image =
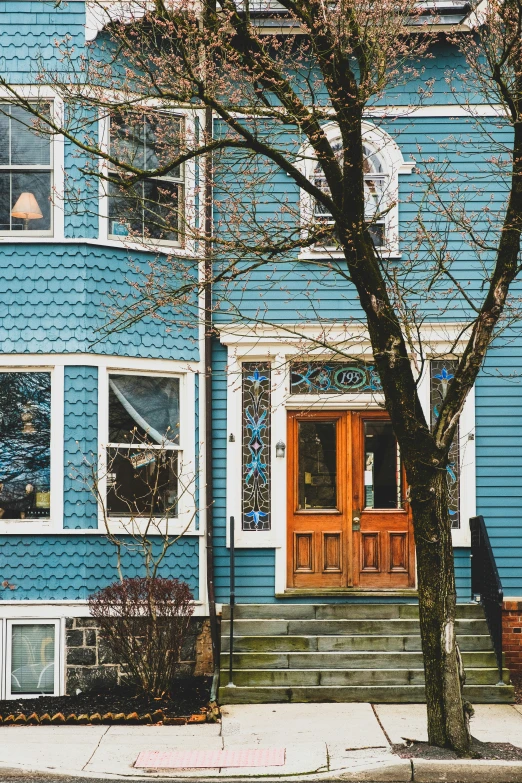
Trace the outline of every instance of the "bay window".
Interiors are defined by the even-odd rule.
[[[19,233],[24,234],[50,235],[52,231],[51,198],[53,185],[52,172],[52,145],[50,136],[37,133],[35,128],[33,115],[21,106],[7,103],[0,103],[0,235]],[[51,113],[51,103],[41,104],[37,106],[42,113]]]
[[[19,372],[0,372],[0,519],[15,519],[20,520],[49,519],[50,513],[51,372]]]
[[[114,237],[128,236],[177,243],[181,242],[184,205],[184,167],[180,165],[171,168],[162,175],[154,178],[146,178],[131,184],[129,174],[110,164],[109,175],[113,181],[109,183],[108,200],[109,236]],[[110,153],[119,160],[132,166],[140,171],[156,169],[165,166],[179,154],[184,134],[184,118],[167,112],[155,112],[147,115],[129,112],[114,114],[110,121]]]
[[[169,519],[178,515],[178,475],[181,461],[180,444],[180,379],[175,377],[120,374],[109,374],[109,435],[107,449],[107,511],[110,516],[123,518],[146,517]]]

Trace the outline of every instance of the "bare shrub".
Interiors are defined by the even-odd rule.
[[[187,584],[178,580],[158,577],[125,578],[108,586],[89,596],[89,605],[91,616],[97,619],[104,638],[116,660],[125,666],[129,680],[140,689],[155,696],[160,696],[171,688],[179,665],[182,646],[189,629],[190,619],[193,613],[192,594]]]

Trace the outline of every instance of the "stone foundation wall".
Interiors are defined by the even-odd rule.
[[[503,610],[503,648],[505,653],[506,663],[511,672],[522,673],[522,598],[518,599],[509,599],[504,601]]]
[[[122,666],[114,660],[109,649],[101,635],[95,619],[89,618],[67,618],[66,623],[66,692],[71,695],[78,690],[85,691],[91,687],[120,685],[125,674]],[[180,676],[199,675],[212,675],[212,657],[209,620],[204,618],[192,618],[190,631],[183,646],[181,658]]]

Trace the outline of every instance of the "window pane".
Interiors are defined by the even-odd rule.
[[[8,172],[0,172],[0,231],[9,231],[11,228],[11,218],[10,214],[11,208],[11,174]]]
[[[384,183],[382,179],[365,177],[364,184],[365,214],[365,219],[370,220],[383,206],[383,187]]]
[[[109,381],[109,439],[110,443],[140,442],[146,440],[159,445],[166,443],[179,443],[179,378],[124,375],[111,375]]]
[[[31,114],[21,107],[13,105],[11,109],[11,165],[50,165],[50,136],[37,134],[34,129],[35,119]],[[49,113],[49,105],[39,107]]]
[[[178,237],[179,219],[178,215],[179,203],[179,185],[165,180],[145,180],[144,185],[144,236],[156,239],[177,241]]]
[[[51,172],[13,172],[11,176],[11,210],[14,208],[23,192],[33,195],[42,214],[42,218],[32,218],[27,221],[27,230],[32,231],[46,231],[51,229]],[[25,223],[23,217],[12,217],[12,230],[25,230]]]
[[[124,179],[121,178],[121,186],[110,182],[109,187],[109,234],[117,236],[135,236],[142,237],[143,233],[143,183],[137,183],[131,187],[124,187]]]
[[[365,508],[388,509],[401,507],[401,476],[400,461],[397,444],[390,422],[382,421],[364,421],[365,447],[364,484],[365,492]]]
[[[385,243],[385,227],[384,223],[373,223],[368,226],[369,233],[373,241],[375,247],[383,247]]]
[[[48,518],[50,509],[50,416],[51,388],[50,373],[0,373],[0,519]]]
[[[44,625],[39,623],[34,625],[13,625],[12,630],[11,688],[12,694],[54,694],[55,624]]]
[[[309,421],[311,422],[298,422],[299,509],[316,509],[336,508],[336,422]]]
[[[10,161],[9,148],[9,143],[10,137],[9,133],[10,123],[10,108],[8,104],[1,104],[0,121],[0,165],[9,165]]]
[[[110,125],[110,153],[123,162],[127,163],[139,169],[143,169],[144,165],[144,120],[143,115],[130,113],[123,114],[118,113],[111,116]]]
[[[107,507],[109,515],[124,517],[175,517],[177,512],[177,472],[178,456],[176,451],[165,451],[158,449],[133,449],[124,447],[119,449],[111,448],[107,449]]]
[[[147,169],[154,169],[169,162],[179,154],[181,143],[182,119],[163,112],[148,116],[145,120],[145,165]],[[166,176],[174,178],[180,178],[180,167],[176,166]]]

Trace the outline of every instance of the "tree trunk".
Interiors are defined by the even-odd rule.
[[[462,696],[463,677],[460,654],[456,642],[455,632],[456,596],[453,550],[447,500],[447,480],[445,470],[438,470],[431,475],[431,479],[412,487],[412,502],[417,558],[420,625],[425,674],[429,744],[451,748],[461,755],[469,755],[470,750],[469,719],[469,709]]]

